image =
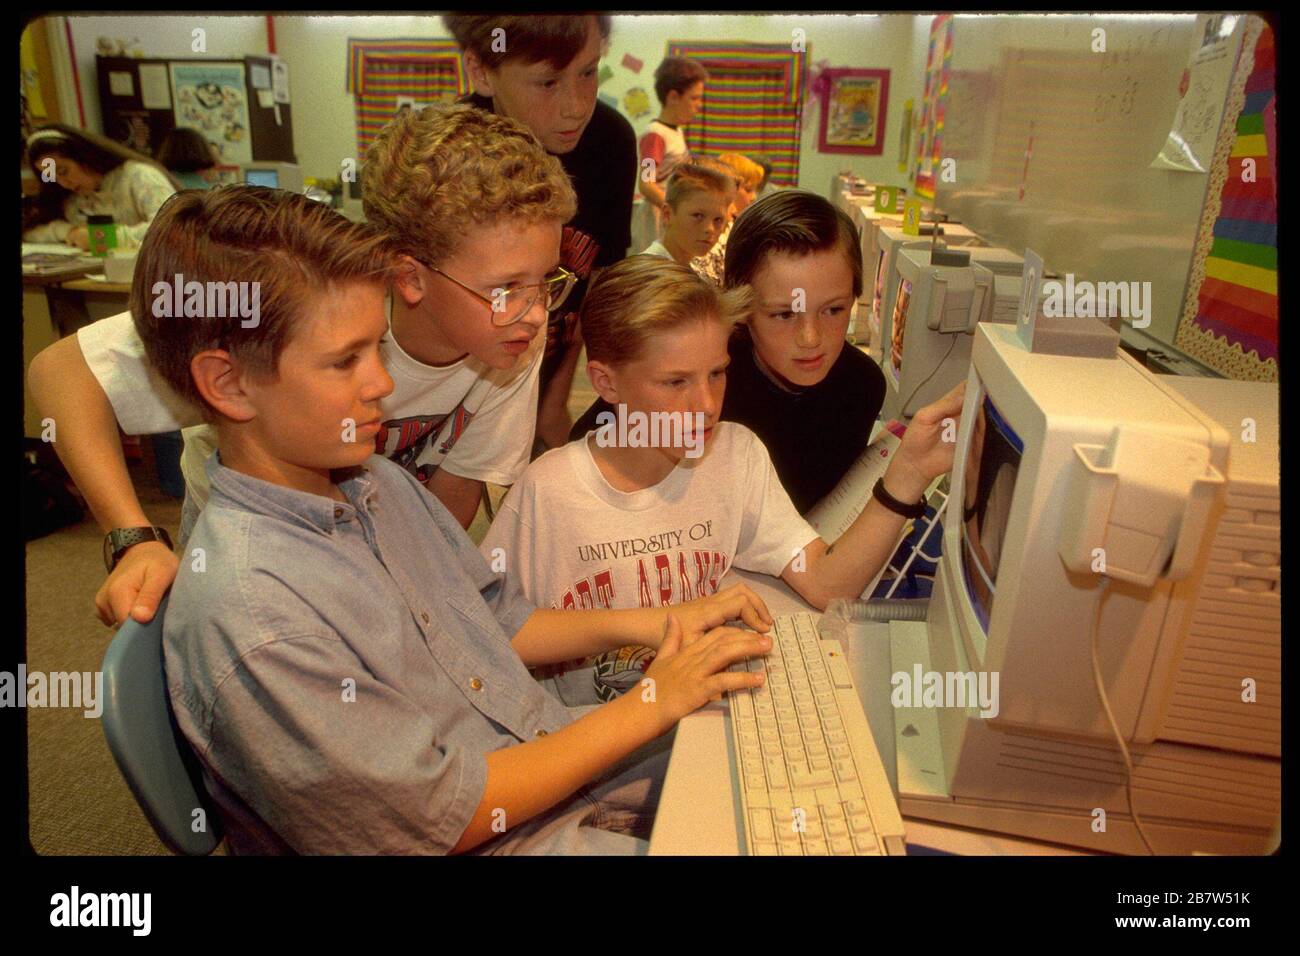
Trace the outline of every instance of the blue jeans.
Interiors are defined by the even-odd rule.
[[[474,852],[482,854],[574,855],[645,855],[671,752],[674,730],[637,750],[563,804],[488,842]],[[594,708],[569,708],[576,718]]]

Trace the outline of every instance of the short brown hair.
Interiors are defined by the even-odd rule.
[[[192,356],[207,349],[225,349],[256,375],[274,380],[280,357],[311,300],[334,283],[361,281],[385,283],[391,279],[398,261],[390,239],[368,224],[351,222],[329,206],[290,191],[231,184],[206,191],[190,190],[178,193],[164,204],[153,220],[138,253],[130,296],[130,311],[150,363],[175,392],[191,401],[209,418],[210,413],[190,374]],[[158,315],[160,300],[156,285],[166,284],[168,298],[177,275],[182,283],[202,282],[207,290],[201,315]],[[258,324],[245,328],[230,296],[241,282],[256,283],[250,288],[257,291]]]
[[[509,59],[520,59],[529,64],[546,60],[555,70],[563,70],[584,47],[589,37],[589,20],[586,16],[564,15],[485,15],[449,14],[442,17],[443,23],[463,51],[473,53],[489,69],[495,70]],[[594,15],[602,39],[608,39],[611,31],[611,17],[607,15]],[[495,50],[493,30],[504,30],[505,50]]]
[[[724,292],[700,277],[689,267],[659,256],[642,254],[629,257],[606,269],[589,288],[581,306],[580,324],[589,359],[615,364],[622,364],[637,359],[654,333],[680,327],[693,321],[714,320],[728,327],[748,315],[752,307],[752,294],[747,287]]]
[[[827,199],[813,193],[799,190],[783,190],[757,200],[741,213],[732,226],[725,252],[724,283],[727,288],[751,284],[767,253],[789,253],[800,256],[835,248],[840,248],[852,271],[854,299],[862,295],[863,279],[859,231],[850,218]]]
[[[692,162],[679,165],[670,178],[666,190],[666,203],[676,211],[680,202],[700,192],[713,192],[725,196],[734,196],[735,188],[733,174],[728,171],[699,163]]]
[[[654,87],[656,95],[662,105],[666,105],[668,93],[675,91],[682,95],[698,82],[707,82],[709,75],[704,66],[697,60],[681,57],[669,57],[661,61],[654,74]]]
[[[218,164],[213,154],[213,144],[198,130],[186,127],[175,127],[168,132],[158,150],[157,161],[171,172],[178,173],[195,173],[212,168]]]
[[[467,225],[493,223],[509,218],[531,223],[552,220],[564,224],[576,213],[576,194],[559,160],[547,153],[530,130],[516,121],[467,105],[427,107],[418,111],[407,111],[387,123],[367,149],[362,172],[364,213],[368,219],[387,231],[407,255],[435,265],[454,253]]]

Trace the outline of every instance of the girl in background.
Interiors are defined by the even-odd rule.
[[[62,124],[50,124],[32,133],[27,140],[28,160],[42,186],[33,221],[24,223],[25,242],[63,243],[83,249],[89,248],[88,216],[103,214],[112,215],[116,227],[118,247],[131,248],[138,246],[156,212],[181,186],[158,163],[103,136]]]

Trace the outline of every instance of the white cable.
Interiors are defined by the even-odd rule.
[[[1101,703],[1123,758],[1126,770],[1126,791],[1129,811],[1139,835],[1149,854],[1157,855],[1146,833],[1136,809],[1132,788],[1134,771],[1129,751],[1118,727],[1105,692],[1099,660],[1098,645],[1101,611],[1108,593],[1110,580],[1107,576],[1102,575],[1093,619],[1091,649],[1092,665],[1095,684]]]

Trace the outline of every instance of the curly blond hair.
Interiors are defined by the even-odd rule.
[[[366,151],[362,174],[363,206],[366,217],[394,238],[403,253],[435,265],[453,254],[468,225],[496,224],[504,219],[516,219],[528,224],[544,221],[568,222],[576,212],[576,194],[558,159],[547,153],[529,130],[518,122],[468,105],[432,106],[398,115],[384,127]]]

